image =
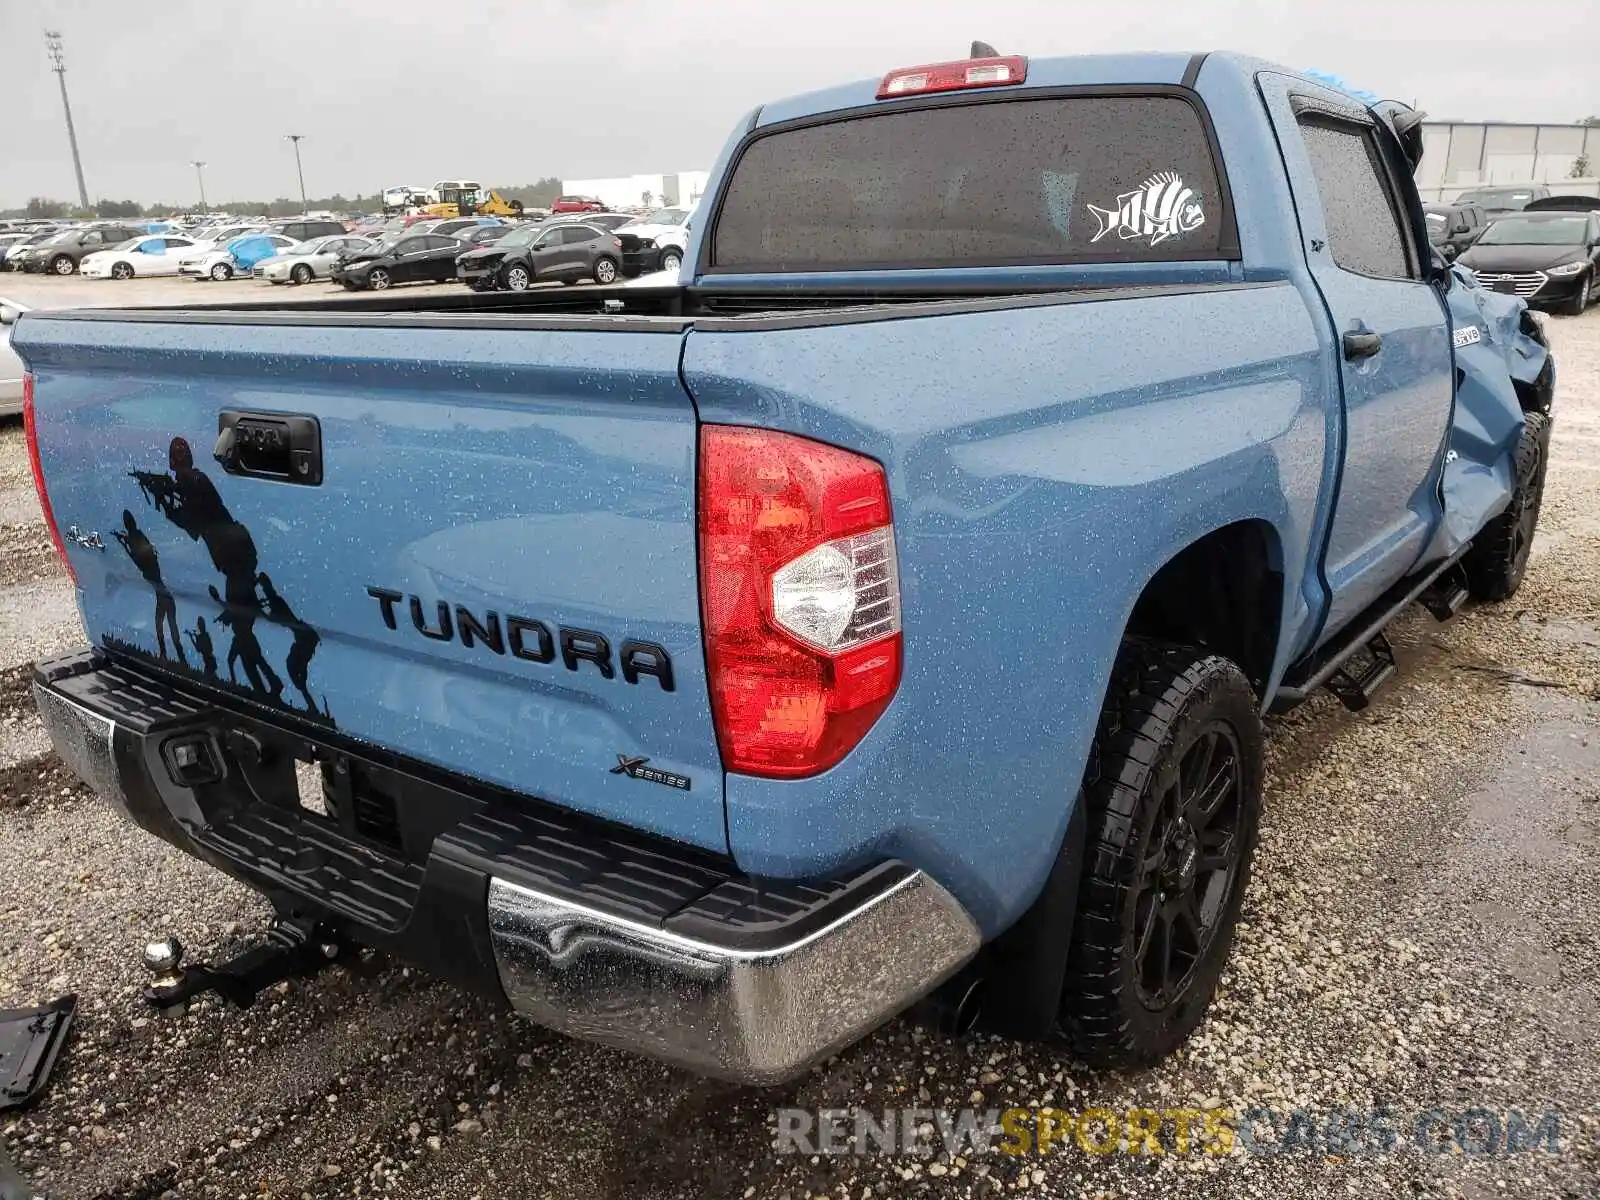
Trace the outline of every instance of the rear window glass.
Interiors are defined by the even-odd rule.
[[[1001,265],[1028,263],[1155,261],[1222,257],[1237,237],[1224,220],[1220,186],[1200,116],[1190,102],[1171,96],[1077,97],[976,103],[879,113],[772,133],[748,145],[730,179],[712,237],[712,267],[744,270],[809,270]]]

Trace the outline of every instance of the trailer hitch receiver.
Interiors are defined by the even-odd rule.
[[[176,937],[149,942],[144,949],[142,962],[153,978],[141,993],[145,1001],[165,1013],[181,1014],[197,995],[214,991],[239,1008],[250,1008],[259,992],[285,980],[312,975],[353,953],[316,922],[282,916],[269,927],[265,940],[221,964],[183,965],[184,947]]]

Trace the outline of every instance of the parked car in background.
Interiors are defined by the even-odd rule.
[[[252,271],[253,275],[275,284],[305,284],[317,279],[330,279],[332,269],[342,258],[356,255],[373,247],[372,239],[350,235],[324,237],[287,248],[257,264]]]
[[[503,223],[483,225],[461,231],[455,235],[467,246],[480,247],[495,244],[515,231],[522,226]]]
[[[503,226],[505,223],[494,218],[461,217],[441,219],[414,227],[413,232],[435,234],[445,236],[461,237],[463,233],[485,227]]]
[[[23,313],[29,311],[29,306],[13,301],[0,300],[0,416],[10,416],[21,412],[22,406],[24,370],[20,360],[10,346],[11,329],[16,319]]]
[[[382,291],[395,284],[421,282],[445,282],[456,277],[456,258],[465,246],[456,238],[436,234],[407,235],[388,245],[378,245],[342,261],[331,269],[331,278],[349,290],[367,289]]]
[[[32,236],[26,232],[18,231],[14,232],[0,233],[0,269],[3,269],[5,257],[11,248],[29,241]]]
[[[1531,305],[1551,308],[1568,315],[1580,315],[1600,289],[1596,285],[1596,273],[1600,268],[1600,212],[1553,212],[1517,212],[1496,218],[1471,247],[1455,261],[1472,270],[1485,288],[1522,297]]]
[[[489,244],[472,247],[459,254],[456,260],[456,278],[475,290],[485,291],[505,287],[505,282],[501,269],[508,257],[521,261],[524,251],[547,232],[545,226],[530,223],[510,228],[502,237]],[[524,263],[524,270],[530,283],[531,273]]]
[[[269,227],[273,232],[280,233],[300,243],[325,236],[340,235],[347,232],[344,222],[336,219],[318,219],[298,218],[292,220],[276,222]]]
[[[545,226],[579,222],[612,231],[635,220],[636,214],[603,211],[594,213],[554,215],[545,222]]]
[[[570,284],[589,277],[604,285],[616,282],[623,269],[623,242],[620,236],[602,228],[579,222],[563,222],[528,228],[528,237],[508,238],[491,247],[463,255],[458,259],[456,277],[479,291],[498,286],[512,291],[523,291],[537,283],[557,281]]]
[[[662,208],[619,227],[617,231],[620,236],[632,235],[640,240],[640,245],[633,251],[634,261],[625,263],[625,267],[637,267],[624,272],[631,275],[662,270],[676,271],[681,264],[687,237],[687,229],[693,210],[686,207],[676,206]]]
[[[1600,210],[1600,197],[1584,194],[1556,194],[1528,203],[1523,212],[1534,212],[1563,211],[1568,212],[1591,212]]]
[[[1534,184],[1476,188],[1463,192],[1453,200],[1456,205],[1476,205],[1492,216],[1505,212],[1520,211],[1531,201],[1549,196],[1551,192],[1547,186]]]
[[[195,242],[189,237],[168,233],[132,238],[109,249],[88,254],[80,261],[80,272],[86,278],[106,278],[125,280],[140,276],[177,276],[180,257],[193,249]]]
[[[141,235],[143,231],[122,225],[97,225],[83,228],[65,230],[45,241],[29,247],[18,254],[18,265],[28,273],[47,272],[58,275],[70,275],[75,273],[82,258],[88,254],[111,247]]]
[[[11,235],[18,240],[11,242],[0,257],[0,270],[13,271],[22,271],[23,252],[58,236],[59,230],[50,229],[16,233]]]
[[[246,234],[230,240],[225,247],[207,252],[192,271],[197,281],[227,281],[238,275],[250,275],[257,264],[283,250],[301,244],[283,234],[258,232]]]
[[[607,207],[596,198],[578,195],[559,196],[552,204],[550,211],[552,215],[575,213],[604,212]]]
[[[207,260],[216,251],[235,239],[247,234],[262,232],[265,227],[257,224],[243,223],[234,223],[199,231],[194,235],[196,243],[193,249],[180,257],[179,274],[198,274],[209,267]]]
[[[1426,204],[1424,210],[1429,240],[1447,259],[1453,259],[1473,243],[1488,224],[1488,217],[1482,208],[1474,204],[1454,205]]]

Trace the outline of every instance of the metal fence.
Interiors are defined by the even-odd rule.
[[[1556,192],[1600,193],[1600,127],[1498,123],[1431,122],[1423,124],[1424,154],[1415,178],[1424,200],[1448,201],[1467,188],[1492,184],[1543,183]],[[1574,168],[1581,169],[1582,178],[1574,178]]]

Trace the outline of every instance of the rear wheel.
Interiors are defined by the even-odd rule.
[[[593,270],[594,277],[597,283],[607,285],[614,283],[618,276],[618,266],[615,260],[605,256],[601,256],[596,260]]]
[[[1229,952],[1255,846],[1261,799],[1263,737],[1257,698],[1242,670],[1230,660],[1200,649],[1129,638],[1120,651],[1098,727],[1082,797],[1087,806],[1089,838],[1060,1011],[1061,1024],[1075,1051],[1090,1065],[1119,1069],[1152,1064],[1176,1049],[1203,1020]]]
[[[516,291],[527,290],[532,281],[530,273],[526,267],[519,265],[514,265],[505,272],[505,285],[509,290]]]
[[[311,282],[315,274],[308,264],[301,263],[293,267],[290,273],[291,280],[294,284],[303,285]]]
[[[234,273],[231,264],[224,262],[213,265],[209,272],[209,276],[213,281],[222,282],[230,280]]]
[[[1514,461],[1515,485],[1510,505],[1481,531],[1462,562],[1472,597],[1484,601],[1502,601],[1514,595],[1524,577],[1542,504],[1546,472],[1550,417],[1538,412],[1528,412]]]
[[[368,278],[368,284],[372,289],[377,291],[386,290],[391,286],[392,281],[389,272],[382,268],[373,268],[370,272]]]
[[[72,275],[77,270],[77,265],[68,255],[59,255],[50,262],[50,270],[57,275],[65,276]]]
[[[118,280],[127,280],[133,278],[135,273],[130,263],[122,262],[118,262],[113,264],[110,271],[111,278]]]

